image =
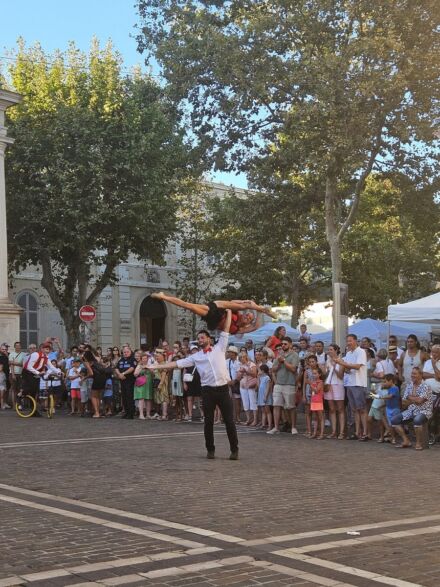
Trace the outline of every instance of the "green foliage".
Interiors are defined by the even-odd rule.
[[[262,187],[270,179],[279,184],[294,183],[301,174],[307,173],[321,190],[321,197],[325,204],[326,234],[331,254],[333,282],[341,279],[340,246],[345,233],[354,220],[368,176],[375,170],[398,170],[419,181],[438,175],[438,153],[435,149],[434,122],[438,117],[440,48],[438,0],[382,0],[376,3],[369,0],[280,0],[260,1],[238,0],[138,0],[142,26],[138,36],[139,49],[155,56],[161,65],[172,95],[190,115],[193,133],[215,167],[222,169],[240,169],[249,172],[254,187]]]
[[[148,77],[135,72],[129,77],[122,77],[120,58],[109,44],[103,51],[95,40],[88,56],[82,53],[72,44],[66,54],[46,55],[38,45],[28,50],[21,41],[16,60],[9,72],[13,87],[25,97],[21,105],[10,110],[10,134],[17,140],[7,153],[8,212],[10,257],[16,270],[30,264],[40,264],[44,270],[42,283],[60,312],[71,338],[77,334],[77,308],[85,303],[93,303],[103,288],[114,279],[114,269],[119,263],[127,260],[130,254],[160,263],[167,240],[175,228],[175,197],[180,181],[188,175],[189,153],[183,143],[177,113],[159,86]]]
[[[438,247],[440,236],[440,204],[433,198],[433,189],[429,185],[420,190],[406,177],[393,175],[388,177],[372,175],[368,181],[357,219],[347,233],[343,249],[344,277],[349,286],[350,307],[353,314],[359,317],[371,317],[383,319],[387,316],[387,306],[391,303],[405,302],[433,293],[436,284],[440,279],[440,259],[438,255]]]
[[[329,260],[324,234],[323,215],[321,209],[301,210],[301,203],[304,190],[297,189],[295,193],[266,194],[255,192],[244,198],[233,194],[225,198],[210,200],[210,219],[207,242],[217,258],[217,270],[225,282],[223,295],[244,299],[254,299],[260,303],[276,304],[285,301],[293,306],[292,321],[295,325],[301,311],[319,297],[329,278],[328,266]]]

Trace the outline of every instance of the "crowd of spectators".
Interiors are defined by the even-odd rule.
[[[332,342],[326,350],[322,341],[313,342],[303,325],[299,341],[293,341],[280,325],[263,345],[255,346],[249,338],[240,347],[230,344],[225,358],[230,378],[229,388],[233,403],[235,424],[266,431],[271,437],[284,432],[298,434],[298,417],[306,437],[313,439],[350,439],[365,442],[376,437],[378,442],[388,442],[402,448],[413,446],[407,424],[413,424],[417,451],[424,448],[423,429],[438,406],[440,395],[440,345],[434,344],[429,348],[422,348],[414,334],[407,337],[405,348],[398,347],[396,336],[390,336],[387,348],[376,349],[370,339],[348,335],[344,351]],[[103,349],[80,343],[65,354],[58,339],[46,340],[40,347],[52,365],[40,375],[39,410],[44,411],[48,393],[55,393],[57,409],[68,412],[71,416],[100,418],[117,416],[126,419],[187,421],[203,420],[200,379],[196,368],[152,371],[151,364],[177,360],[199,351],[197,344],[187,338],[170,344],[165,339],[152,351],[131,348],[129,344]],[[35,344],[24,350],[17,341],[12,351],[5,342],[0,347],[0,398],[2,411],[14,407],[16,395],[22,391],[22,376],[30,356],[38,350]],[[219,410],[215,417],[215,424],[222,423]]]

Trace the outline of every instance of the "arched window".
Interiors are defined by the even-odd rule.
[[[17,301],[18,305],[24,309],[20,317],[20,341],[23,348],[27,349],[30,344],[38,344],[38,302],[36,297],[32,293],[24,292],[18,296]]]

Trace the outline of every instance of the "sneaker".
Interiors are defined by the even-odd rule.
[[[192,418],[189,418],[189,417],[185,419],[185,421],[191,423],[192,422]]]
[[[298,434],[298,430],[294,427],[292,427],[291,432],[292,435],[296,435]]]
[[[215,457],[215,452],[213,451],[208,451],[206,456],[208,460],[209,459],[214,459]]]
[[[7,404],[4,404],[4,405],[3,409],[8,410],[6,409],[11,409],[11,406]]]
[[[229,458],[229,460],[238,460],[239,456],[238,455],[238,449],[234,451],[231,451]]]
[[[266,432],[266,434],[275,435],[280,434],[280,431],[276,428],[272,428],[272,429]]]

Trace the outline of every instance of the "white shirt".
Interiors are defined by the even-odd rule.
[[[423,372],[432,373],[433,377],[428,379],[425,379],[425,383],[430,387],[433,393],[440,394],[440,382],[435,377],[434,369],[432,363],[432,359],[426,361],[423,367]],[[437,361],[436,364],[437,368],[440,368],[440,361]]]
[[[316,355],[318,365],[325,365],[327,361],[326,353],[324,352],[323,352],[320,354],[316,353],[315,357]]]
[[[227,384],[230,378],[226,362],[225,354],[227,349],[229,333],[221,332],[217,344],[212,347],[212,351],[206,353],[202,350],[187,357],[176,361],[179,368],[182,368],[195,366],[200,376],[201,382],[201,386],[219,387]]]
[[[80,371],[80,367],[76,368],[73,367],[69,369],[68,376],[71,377],[77,375],[76,379],[71,379],[71,388],[74,389],[80,389],[81,383]]]
[[[387,358],[388,359],[384,359],[377,362],[375,368],[373,375],[376,373],[380,375],[384,375],[389,374],[395,375],[397,371],[393,361]]]
[[[53,373],[54,374],[59,375],[61,372],[61,370],[53,366],[47,356],[40,357],[40,352],[33,352],[30,356],[26,369],[32,373],[37,376],[41,375],[45,366],[49,374]]]
[[[361,365],[360,369],[352,369],[347,373],[346,384],[349,387],[356,386],[363,387],[367,387],[367,358],[365,350],[358,346],[352,351],[347,352],[343,361],[349,364]]]
[[[234,360],[228,358],[226,362],[227,364],[228,373],[230,374],[230,379],[234,381],[237,377],[237,373],[240,366],[240,363],[238,359]]]

